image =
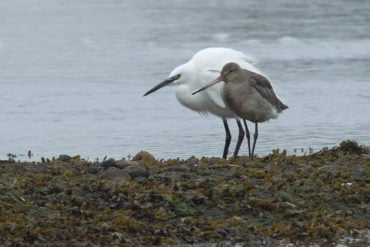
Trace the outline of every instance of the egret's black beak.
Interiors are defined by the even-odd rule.
[[[180,77],[179,75],[175,75],[175,76],[170,77],[165,80],[152,88],[153,89],[148,90],[143,96],[149,95],[150,93],[154,92],[163,87],[171,83],[176,80]]]

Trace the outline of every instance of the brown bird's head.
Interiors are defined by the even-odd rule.
[[[236,63],[232,62],[225,64],[221,72],[221,76],[223,80],[223,81],[227,83],[227,82],[231,81],[238,76],[238,74],[241,69],[241,67]]]
[[[237,77],[239,72],[240,72],[241,68],[237,63],[232,62],[225,64],[221,72],[221,75],[213,81],[206,85],[200,89],[192,93],[193,95],[196,94],[201,91],[205,90],[205,89],[214,85],[222,81],[223,81],[226,83],[233,80],[233,79]]]

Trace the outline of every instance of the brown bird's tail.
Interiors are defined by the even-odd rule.
[[[277,100],[276,105],[279,112],[280,112],[287,109],[289,107],[283,103],[278,99]]]

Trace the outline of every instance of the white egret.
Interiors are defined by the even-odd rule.
[[[176,96],[179,102],[184,106],[194,111],[204,114],[210,113],[222,118],[226,134],[225,147],[224,145],[223,158],[226,158],[231,140],[231,136],[227,121],[228,118],[235,118],[239,129],[239,134],[237,143],[235,148],[234,155],[236,157],[238,153],[244,136],[244,132],[240,121],[233,112],[228,109],[223,100],[220,93],[223,85],[219,84],[202,94],[192,95],[193,91],[200,88],[210,81],[215,79],[219,74],[222,68],[226,63],[233,62],[239,63],[241,67],[258,73],[262,73],[257,68],[252,65],[255,61],[241,52],[229,48],[215,47],[211,47],[199,51],[187,62],[177,67],[170,73],[168,78],[145,93],[144,96],[154,92],[163,87],[169,85],[173,85],[177,86],[176,91]],[[247,134],[248,142],[250,138]]]
[[[222,97],[225,103],[236,115],[244,120],[246,132],[249,132],[246,124],[245,119],[255,123],[255,130],[252,151],[250,151],[250,145],[248,146],[249,152],[249,158],[252,159],[254,154],[255,147],[258,135],[258,123],[267,121],[274,118],[277,118],[279,113],[288,108],[288,106],[281,102],[276,95],[268,79],[261,75],[245,69],[243,69],[236,63],[232,62],[225,65],[222,70],[220,76],[213,81],[193,93],[196,94],[201,91],[218,83],[223,81],[225,84],[222,90]]]

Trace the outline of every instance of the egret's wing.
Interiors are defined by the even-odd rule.
[[[241,68],[246,69],[255,73],[263,75],[263,73],[257,68],[253,65],[257,62],[251,63],[248,59],[248,57],[239,57],[235,59],[237,61],[231,61],[237,63]]]
[[[208,96],[212,102],[216,104],[216,105],[221,108],[225,110],[226,106],[222,98],[221,93],[224,83],[225,82],[221,82],[211,87],[204,91]],[[207,68],[202,72],[204,80],[202,82],[202,86],[203,86],[209,83],[217,78],[220,74],[219,69],[215,69]]]
[[[229,48],[215,47],[211,47],[202,50],[194,55],[191,61],[192,65],[195,68],[200,69],[200,81],[197,82],[201,85],[197,90],[207,84],[214,80],[219,76],[222,69],[225,64],[232,62],[238,63],[242,68],[252,71],[259,74],[263,74],[252,64],[256,64],[256,60],[249,56],[248,56],[241,52],[239,52]],[[222,98],[221,93],[224,83],[222,82],[211,87],[204,91],[208,96],[210,100],[215,104],[223,109],[227,108]]]
[[[223,86],[223,82],[222,82],[208,89],[207,92],[210,98],[215,104],[221,108],[225,109],[226,107],[226,106],[223,100],[221,95],[221,91]]]

